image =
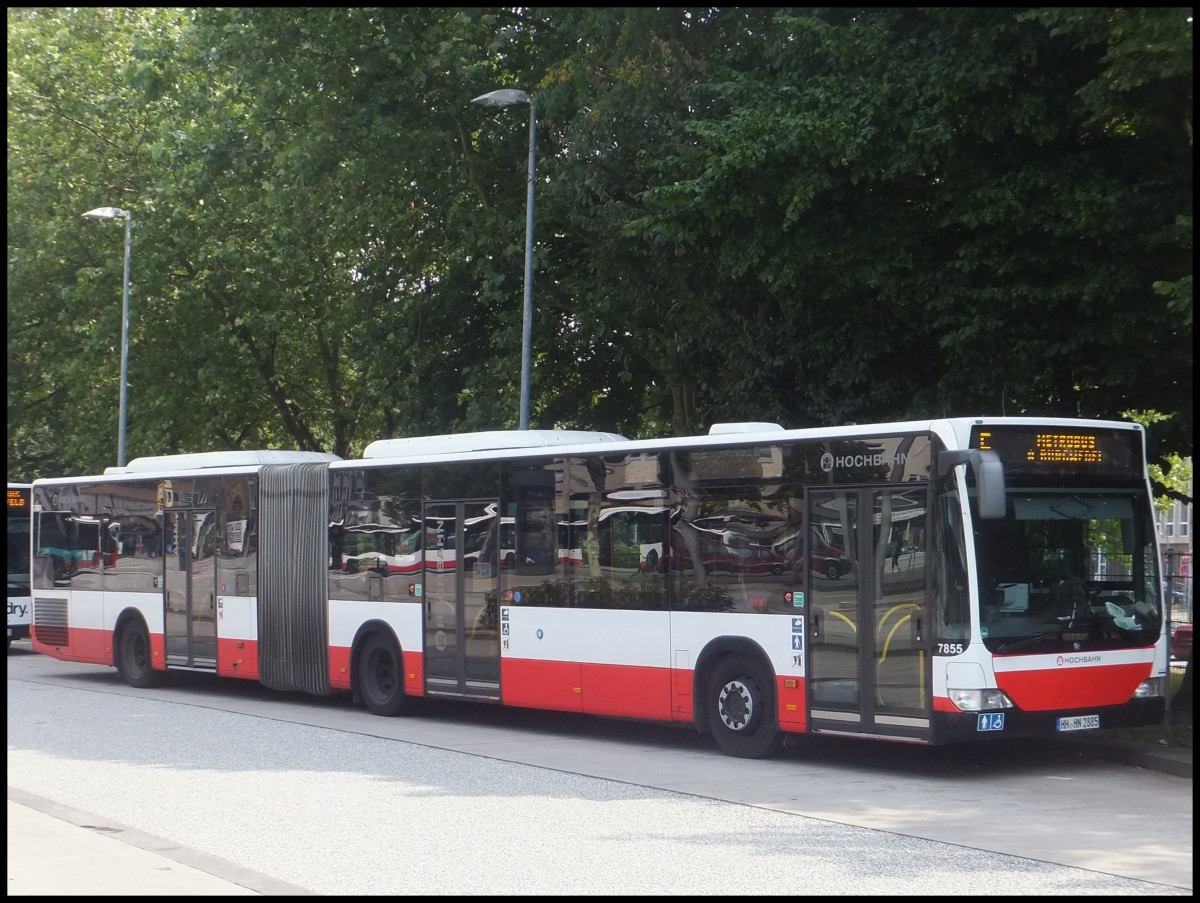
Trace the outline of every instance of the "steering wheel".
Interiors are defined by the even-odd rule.
[[[1054,595],[1057,603],[1063,608],[1069,608],[1073,615],[1080,608],[1086,609],[1090,608],[1090,601],[1093,594],[1086,580],[1076,576],[1070,576],[1058,582],[1054,587]]]

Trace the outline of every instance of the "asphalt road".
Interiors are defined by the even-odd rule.
[[[341,894],[565,894],[1190,895],[1192,891],[1192,784],[1186,779],[1088,758],[1054,743],[939,749],[811,738],[772,761],[744,761],[721,756],[710,740],[683,729],[463,704],[424,704],[413,718],[380,719],[340,698],[278,694],[253,684],[183,674],[162,689],[133,691],[108,668],[64,663],[34,655],[16,645],[8,660],[8,801],[76,832],[92,829],[159,851],[160,861],[229,883],[230,892]],[[77,864],[87,851],[69,840],[56,840],[60,861]],[[13,823],[10,817],[10,890],[13,894]]]

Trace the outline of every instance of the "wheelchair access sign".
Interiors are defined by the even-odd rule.
[[[977,728],[977,732],[1000,731],[1004,730],[1004,713],[983,713],[978,716]]]

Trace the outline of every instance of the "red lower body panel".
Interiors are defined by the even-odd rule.
[[[1152,665],[1148,662],[1108,665],[1103,667],[1063,668],[1052,670],[1007,671],[997,673],[997,685],[1023,711],[1048,711],[1093,708],[1125,704],[1129,702],[1138,685],[1150,677]]]

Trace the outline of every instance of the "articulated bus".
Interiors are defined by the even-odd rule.
[[[414,698],[444,698],[682,724],[711,735],[722,752],[741,757],[769,756],[791,736],[825,734],[932,745],[1158,723],[1163,718],[1169,662],[1143,428],[1127,422],[1003,417],[786,430],[774,424],[720,424],[695,437],[633,441],[613,434],[534,430],[379,440],[354,461],[313,453],[236,451],[137,459],[97,476],[34,481],[33,641],[36,651],[61,659],[113,666],[131,686],[148,687],[175,670],[203,671],[313,694],[349,693],[375,715],[400,715]],[[433,553],[464,550],[463,563]]]
[[[8,644],[29,636],[31,616],[30,589],[30,565],[31,485],[9,482],[7,489],[8,630]]]

